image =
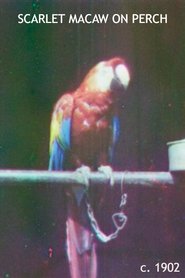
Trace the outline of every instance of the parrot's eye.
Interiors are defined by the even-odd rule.
[[[98,68],[97,73],[95,77],[95,83],[97,84],[100,91],[107,92],[109,88],[110,83],[114,76],[113,68],[109,66],[107,66],[109,67],[105,66],[103,63],[98,66]]]

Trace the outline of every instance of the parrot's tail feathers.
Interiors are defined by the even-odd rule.
[[[92,233],[84,227],[79,225],[74,219],[68,218],[67,223],[67,253],[69,264],[71,276],[71,278],[96,278],[97,272],[97,267],[96,248],[95,243],[93,239]]]
[[[70,253],[72,248],[75,248],[77,253],[80,255],[82,255],[86,252],[90,251],[92,247],[93,241],[93,235],[91,231],[82,226],[77,222],[74,221],[76,220],[69,218],[68,219],[66,224],[67,228],[67,249],[69,260],[70,258]]]

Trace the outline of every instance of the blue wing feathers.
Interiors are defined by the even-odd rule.
[[[54,140],[52,147],[52,151],[50,156],[49,165],[49,170],[63,170],[64,158],[64,151],[59,144],[57,140]]]
[[[63,119],[60,126],[59,136],[53,142],[50,156],[49,165],[49,170],[62,170],[64,169],[65,159],[67,156],[68,151],[70,148],[71,144],[71,140],[70,136],[71,132],[71,119],[69,118],[65,119]]]
[[[71,118],[65,118],[67,119],[63,119],[61,124],[60,129],[59,140],[61,145],[64,150],[66,150],[70,148],[71,142],[70,143],[71,139],[71,135],[70,137],[71,131],[70,133],[71,129]]]
[[[118,116],[114,116],[113,119],[113,145],[115,145],[118,141],[120,133],[120,121]]]
[[[119,138],[120,132],[120,121],[118,116],[116,115],[115,115],[112,120],[112,143],[109,149],[109,158],[111,162],[113,160],[114,150]]]

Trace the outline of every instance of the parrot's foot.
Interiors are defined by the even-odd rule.
[[[76,172],[81,174],[82,180],[82,184],[85,185],[86,188],[88,188],[90,183],[89,182],[89,176],[91,171],[90,167],[83,165],[77,169]]]
[[[113,171],[111,167],[109,166],[102,166],[104,165],[100,166],[98,169],[98,172],[103,173],[109,181],[110,186],[113,187],[114,185],[114,180]]]
[[[83,186],[75,186],[73,189],[78,206],[80,206],[80,204],[84,196],[87,192],[90,184],[89,179],[89,177],[91,170],[88,166],[82,166],[78,168],[77,168],[76,172],[78,175],[78,179]],[[85,185],[85,190],[84,188]]]

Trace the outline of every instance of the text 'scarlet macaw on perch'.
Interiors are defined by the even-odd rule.
[[[112,180],[110,168],[101,166],[110,165],[114,151],[114,147],[118,138],[120,125],[117,111],[119,102],[129,83],[130,77],[129,72],[122,58],[116,57],[106,61],[100,62],[90,70],[81,84],[75,91],[64,94],[56,104],[53,112],[51,125],[50,148],[50,155],[49,170],[72,170],[79,169],[83,173],[93,170],[102,169]],[[85,188],[77,189],[69,187],[66,192],[68,210],[67,215],[67,251],[70,268],[71,277],[76,278],[95,278],[97,271],[95,244],[95,236],[93,232],[87,216],[86,192]],[[97,204],[100,201],[95,200]]]

